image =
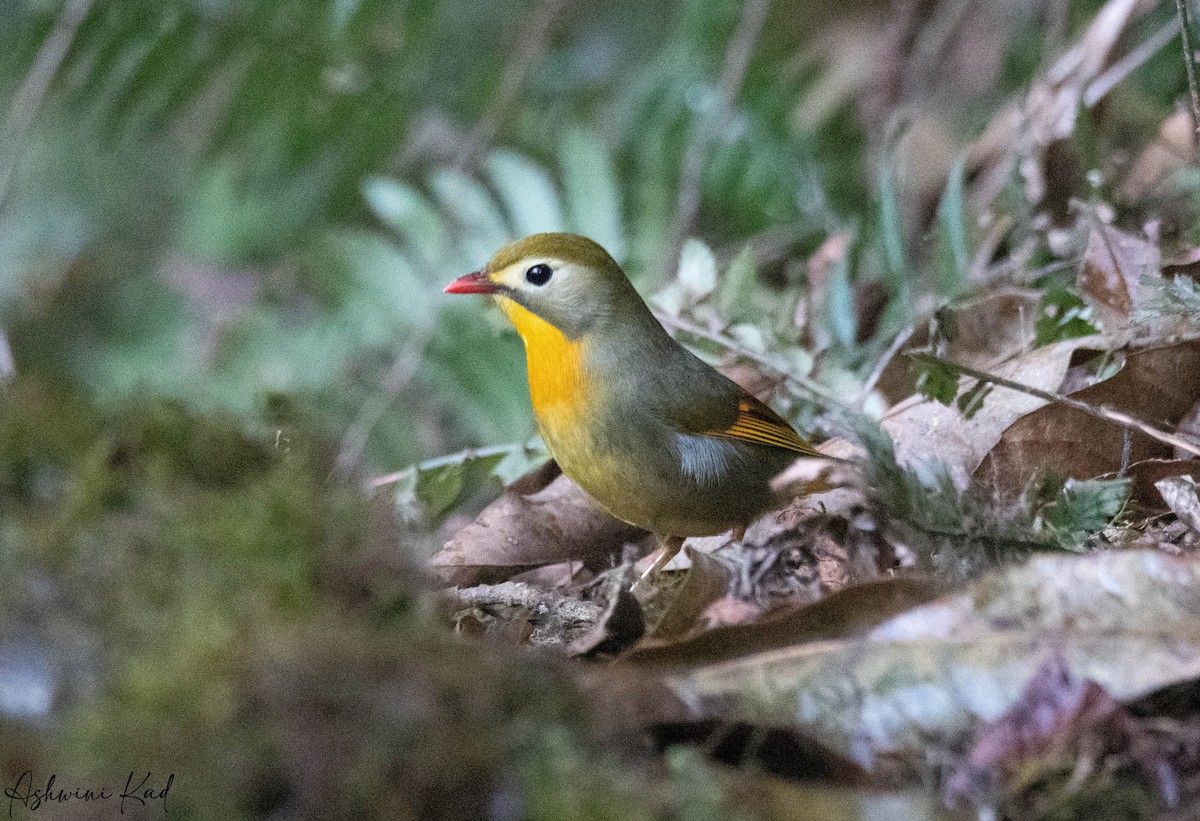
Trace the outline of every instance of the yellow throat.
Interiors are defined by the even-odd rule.
[[[569,340],[554,326],[507,297],[500,297],[496,300],[521,337],[526,351],[529,386],[533,408],[545,436],[554,439],[561,439],[582,422],[589,409],[587,399],[590,393],[585,384],[587,380],[583,363],[586,346],[584,340]]]

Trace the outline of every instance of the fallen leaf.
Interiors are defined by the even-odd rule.
[[[1085,299],[1092,307],[1102,329],[1116,347],[1130,340],[1133,330],[1132,317],[1135,309],[1143,305],[1155,290],[1142,280],[1160,277],[1161,256],[1157,246],[1140,237],[1110,226],[1099,225],[1090,232],[1078,277],[1078,286]]]
[[[941,355],[958,364],[982,370],[987,370],[1024,352],[1032,346],[1041,307],[1042,293],[1034,289],[1006,287],[990,291],[984,295],[952,305],[937,313],[938,329],[944,341],[945,349]]]
[[[929,578],[896,577],[854,585],[814,602],[777,609],[768,613],[756,623],[719,626],[682,641],[648,640],[625,655],[622,660],[642,665],[694,667],[805,642],[842,638],[858,634],[901,612],[932,600],[947,590],[945,582]]]
[[[729,569],[719,560],[708,554],[684,547],[691,564],[682,583],[648,636],[656,640],[670,640],[677,639],[695,630],[702,622],[702,616],[709,606],[723,597],[729,589],[732,579]]]
[[[1022,566],[991,572],[952,597],[921,606],[886,620],[861,637],[812,641],[667,676],[670,684],[703,717],[792,726],[870,768],[880,756],[922,761],[932,736],[950,744],[968,735],[979,721],[994,721],[1012,708],[1039,667],[1049,658],[1060,657],[1073,677],[1094,681],[1120,701],[1135,699],[1170,684],[1200,677],[1200,635],[1193,629],[1200,612],[1200,562],[1149,551],[1111,551],[1077,557],[1039,556]]]
[[[1200,535],[1200,496],[1197,491],[1197,484],[1191,476],[1177,476],[1162,480],[1155,485],[1168,506],[1180,521],[1188,525],[1194,531]]]
[[[946,792],[951,802],[969,798],[977,804],[1004,803],[1005,792],[1016,792],[1012,800],[1018,801],[1043,778],[1068,778],[1082,755],[1116,759],[1123,756],[1140,769],[1145,781],[1158,785],[1160,795],[1171,798],[1178,794],[1178,781],[1154,739],[1141,723],[1100,685],[1074,676],[1061,658],[1051,658],[1037,670],[1010,710],[978,731],[965,762],[949,779]],[[1070,780],[1076,789],[1081,788],[1077,772]]]
[[[573,641],[567,648],[567,655],[587,658],[616,655],[639,640],[645,632],[645,622],[641,604],[629,590],[623,573],[619,584],[614,586],[610,604],[598,621],[586,632]]]
[[[1123,475],[1130,480],[1130,499],[1148,511],[1163,510],[1165,501],[1156,485],[1160,481],[1173,477],[1192,475],[1200,475],[1200,459],[1148,459],[1130,465]],[[1097,478],[1102,479],[1114,479],[1118,477],[1118,472],[1114,471]]]
[[[568,477],[560,474],[544,484],[548,471],[539,468],[529,481],[518,480],[472,522],[461,529],[430,559],[429,566],[459,586],[500,581],[524,569],[570,561],[598,560],[607,564],[609,557],[620,554],[624,545],[642,540],[647,533],[615,518],[600,508]]]
[[[1148,436],[1056,402],[1038,408],[1010,424],[973,473],[974,479],[1001,498],[1011,499],[1021,492],[1037,472],[1049,469],[1062,478],[1088,479],[1122,469],[1122,465],[1173,456],[1173,448]],[[1200,399],[1200,340],[1185,341],[1129,350],[1120,370],[1110,378],[1069,394],[1071,398],[1098,407],[1105,407],[1160,424],[1173,425]]]
[[[1045,400],[1017,391],[997,386],[989,393],[980,409],[969,420],[955,407],[917,397],[905,401],[894,407],[880,424],[894,441],[898,461],[905,467],[935,459],[946,465],[957,487],[965,489],[972,473],[1001,439],[1002,434],[1016,421],[1046,404]],[[1073,354],[1079,348],[1099,341],[1094,338],[1081,338],[1050,344],[996,366],[989,372],[1046,391],[1057,391],[1066,374]]]

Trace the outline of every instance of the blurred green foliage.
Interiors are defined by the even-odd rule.
[[[115,765],[179,771],[172,817],[625,818],[730,817],[719,793],[670,794],[704,776],[679,764],[659,780],[597,754],[573,689],[553,668],[483,651],[441,635],[410,570],[424,545],[342,478],[432,463],[442,472],[407,471],[394,491],[426,525],[494,471],[510,478],[533,458],[523,446],[532,435],[519,342],[482,302],[442,297],[444,283],[479,266],[504,241],[532,231],[562,229],[590,234],[614,253],[658,310],[707,333],[682,336],[712,362],[734,351],[784,380],[774,403],[805,431],[819,424],[814,373],[838,395],[854,396],[897,330],[972,288],[968,273],[981,247],[964,159],[953,153],[930,198],[916,188],[899,146],[913,111],[928,103],[953,138],[971,139],[1058,54],[1037,4],[994,10],[995,75],[973,87],[932,81],[955,71],[930,63],[924,36],[953,18],[953,4],[922,4],[911,50],[883,51],[877,28],[890,6],[777,0],[702,172],[699,208],[677,271],[667,269],[686,147],[718,113],[724,54],[743,8],[737,0],[679,0],[675,3],[433,0],[0,0],[0,102],[0,329],[15,372],[0,393],[0,675],[32,675],[29,710],[0,712],[9,770],[20,762],[110,778]],[[1171,110],[1182,83],[1180,60],[1163,50],[1122,84],[1078,151],[1088,162],[1142,147]],[[1119,509],[1123,485],[1059,485],[1013,517],[1019,539],[1058,543],[1101,525]],[[895,472],[876,478],[902,516],[938,532],[999,544],[1011,535],[971,531],[982,515],[942,477]],[[1017,249],[1036,265],[1055,259],[1016,173],[996,197],[1014,225],[992,257]],[[1046,283],[1039,343],[1090,331],[1085,305],[1066,278]],[[846,243],[818,290],[803,260],[841,236]],[[870,85],[846,70],[869,63],[923,82]],[[1068,2],[1064,26],[1073,33],[1092,19],[1101,0]],[[867,33],[827,46],[824,27],[847,21]],[[1182,278],[1162,298],[1196,309],[1195,287]],[[925,386],[949,402],[958,380],[930,370]],[[1163,8],[1134,28],[1140,42],[1172,12]],[[859,304],[872,284],[884,295],[873,312]],[[1197,179],[1181,177],[1182,199],[1195,198]],[[73,34],[68,9],[87,10]],[[484,460],[451,453],[479,445]],[[61,61],[41,61],[58,44]]]
[[[353,486],[327,482],[328,454],[298,440],[276,444],[267,425],[249,433],[236,419],[194,415],[175,403],[138,401],[110,410],[40,381],[22,377],[0,394],[0,504],[6,515],[0,538],[0,571],[7,582],[0,604],[0,728],[6,744],[0,775],[8,789],[25,769],[35,769],[38,789],[52,771],[62,789],[105,786],[119,792],[129,769],[150,770],[156,788],[173,772],[168,817],[188,819],[297,818],[687,818],[686,806],[698,804],[669,783],[699,778],[694,767],[657,781],[634,768],[612,720],[588,706],[564,672],[553,664],[448,636],[419,585],[386,505],[366,498]],[[47,702],[20,716],[18,685],[45,692]],[[700,802],[709,812],[726,813],[720,789]],[[109,818],[115,802],[90,807]]]
[[[484,8],[464,0],[253,0],[244,3],[135,1],[91,4],[40,101],[24,99],[32,126],[4,152],[16,171],[0,220],[0,313],[19,371],[39,371],[113,401],[132,392],[167,396],[190,406],[252,416],[278,399],[306,405],[324,435],[342,437],[370,404],[365,465],[382,471],[465,446],[524,441],[530,434],[519,346],[479,304],[442,298],[439,285],[481,263],[503,241],[528,232],[558,228],[588,232],[612,250],[646,291],[662,285],[685,147],[718,106],[720,73],[741,3],[686,0],[669,7],[617,2],[594,8],[545,1]],[[861,116],[854,86],[829,86],[830,57],[811,38],[810,9],[796,1],[775,6],[753,55],[726,129],[705,159],[697,233],[730,258],[766,232],[788,229],[776,260],[846,229],[852,243],[823,315],[836,344],[827,366],[861,374],[930,289],[944,299],[962,290],[971,246],[960,161],[940,197],[930,259],[910,232],[911,207],[896,184],[893,139]],[[65,4],[10,0],[0,38],[0,87],[10,99],[26,81]],[[969,112],[992,109],[1039,68],[1028,57],[1043,49],[1037,16],[1004,14],[1007,72],[964,104],[962,128],[980,128]],[[741,266],[749,274],[725,310],[774,301],[770,285],[799,285],[797,270],[763,267],[761,252]],[[853,285],[883,281],[893,301],[863,339],[851,298]],[[1147,68],[1134,74],[1142,119],[1167,109],[1175,89]],[[1072,3],[1071,19],[1088,20],[1097,2]],[[845,11],[870,20],[868,4]],[[509,74],[524,82],[507,92]]]

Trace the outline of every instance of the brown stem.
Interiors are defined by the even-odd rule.
[[[960,374],[1066,406],[1091,416],[1118,424],[1128,429],[1136,430],[1159,441],[1200,457],[1200,444],[1119,411],[1101,406],[1094,406],[1072,398],[1049,392],[1011,380],[961,365],[927,353],[916,352],[909,355],[915,360],[944,366]]]

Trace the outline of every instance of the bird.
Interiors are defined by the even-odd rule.
[[[739,541],[746,526],[776,503],[769,481],[799,457],[824,457],[782,417],[672,338],[650,310],[615,259],[595,241],[572,233],[539,233],[500,247],[483,268],[455,279],[444,288],[447,294],[488,294],[516,328],[525,349],[531,403],[541,437],[560,469],[602,507],[618,519],[660,535],[658,568],[678,550],[686,537],[716,535],[732,530]]]

